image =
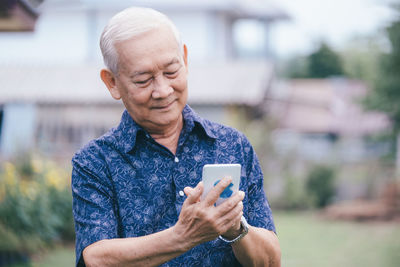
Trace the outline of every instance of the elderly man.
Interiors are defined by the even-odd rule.
[[[249,142],[244,135],[231,128],[220,125],[199,117],[187,104],[187,47],[182,44],[177,29],[165,15],[151,9],[139,8],[129,8],[119,13],[112,18],[102,33],[100,44],[107,69],[101,70],[101,77],[113,98],[122,101],[126,108],[118,127],[112,129],[103,136],[89,143],[74,156],[72,179],[73,205],[76,230],[76,266],[280,266],[280,250],[271,213],[263,188],[263,178],[257,158]],[[229,178],[224,178],[204,198],[200,198],[203,191],[202,176],[202,166],[214,163],[239,163],[242,167],[240,190],[219,206],[214,205],[219,196],[231,182]]]

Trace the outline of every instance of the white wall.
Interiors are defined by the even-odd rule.
[[[180,32],[184,43],[188,46],[189,62],[203,63],[215,60],[225,60],[227,57],[227,53],[225,45],[227,43],[225,33],[228,27],[225,22],[223,16],[215,16],[199,11],[193,11],[189,13],[177,12],[170,12],[164,12],[175,24]],[[116,10],[103,10],[97,13],[97,25],[96,34],[98,39],[104,27],[110,18],[118,11]],[[93,47],[97,52],[100,56],[100,50],[98,47],[98,40],[96,40]]]
[[[86,18],[84,11],[74,10],[73,14],[60,11],[50,11],[42,14],[39,18],[34,32],[0,33],[0,51],[7,51],[7,53],[0,53],[0,62],[42,63],[47,62],[67,63],[82,62],[86,58],[87,32],[88,29],[85,18]]]
[[[102,60],[98,43],[101,32],[110,18],[119,11],[118,7],[98,10],[90,9],[84,6],[71,3],[70,7],[53,5],[44,8],[37,22],[35,32],[5,33],[0,33],[0,50],[8,53],[0,53],[0,62],[45,63],[69,63],[73,64],[88,63],[101,64]],[[232,57],[231,27],[229,19],[223,13],[209,12],[204,10],[174,11],[169,10],[165,13],[175,23],[182,34],[183,41],[188,45],[190,62],[206,63],[212,61],[223,61]]]

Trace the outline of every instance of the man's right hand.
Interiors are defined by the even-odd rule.
[[[217,206],[214,205],[220,195],[231,182],[231,178],[224,178],[209,192],[203,200],[199,200],[204,189],[202,181],[194,188],[186,187],[184,191],[188,197],[183,204],[178,221],[173,228],[175,233],[180,237],[184,246],[184,250],[188,250],[197,245],[214,239],[221,235],[229,237],[240,233],[240,220],[243,213],[243,206],[244,192],[239,191],[233,195],[223,203]]]

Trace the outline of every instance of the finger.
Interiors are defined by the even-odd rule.
[[[227,212],[224,214],[219,216],[223,219],[226,220],[233,220],[236,216],[238,214],[241,212],[243,212],[243,203],[241,200],[240,202]]]
[[[193,204],[199,201],[199,200],[204,188],[203,183],[204,182],[199,182],[195,188],[186,187],[185,186],[184,191],[187,196],[187,199],[184,201],[189,204]]]
[[[242,215],[243,216],[243,212],[239,212],[236,217],[231,220],[233,221],[232,225],[227,224],[228,227],[227,228],[224,234],[221,235],[225,235],[231,233],[236,233],[230,238],[234,238],[237,237],[240,233],[241,232],[237,233],[237,231],[240,231],[241,227],[241,223],[240,223]]]
[[[195,190],[197,189],[190,187],[185,187],[184,190],[183,190],[187,198],[189,195],[195,194]],[[200,202],[200,197],[195,201],[196,202]]]
[[[191,187],[185,187],[183,191],[184,191],[184,192],[187,197],[193,193],[195,189]]]
[[[217,207],[217,214],[220,216],[222,216],[230,211],[235,208],[238,204],[239,203],[243,201],[245,193],[242,191],[238,191],[228,199]],[[242,205],[243,207],[243,202]]]
[[[239,205],[236,207],[224,216],[221,218],[221,222],[222,226],[221,225],[222,234],[228,233],[232,231],[236,231],[240,229],[240,221],[243,214],[243,205]]]
[[[220,196],[220,195],[225,189],[232,181],[233,180],[229,177],[225,177],[219,181],[217,185],[212,188],[205,198],[204,202],[206,206],[209,206],[214,205],[214,204]]]

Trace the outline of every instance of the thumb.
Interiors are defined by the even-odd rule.
[[[187,196],[187,198],[185,202],[192,204],[200,201],[200,197],[203,192],[204,186],[203,187],[203,182],[199,182],[195,188],[187,187],[184,188],[184,191]]]

